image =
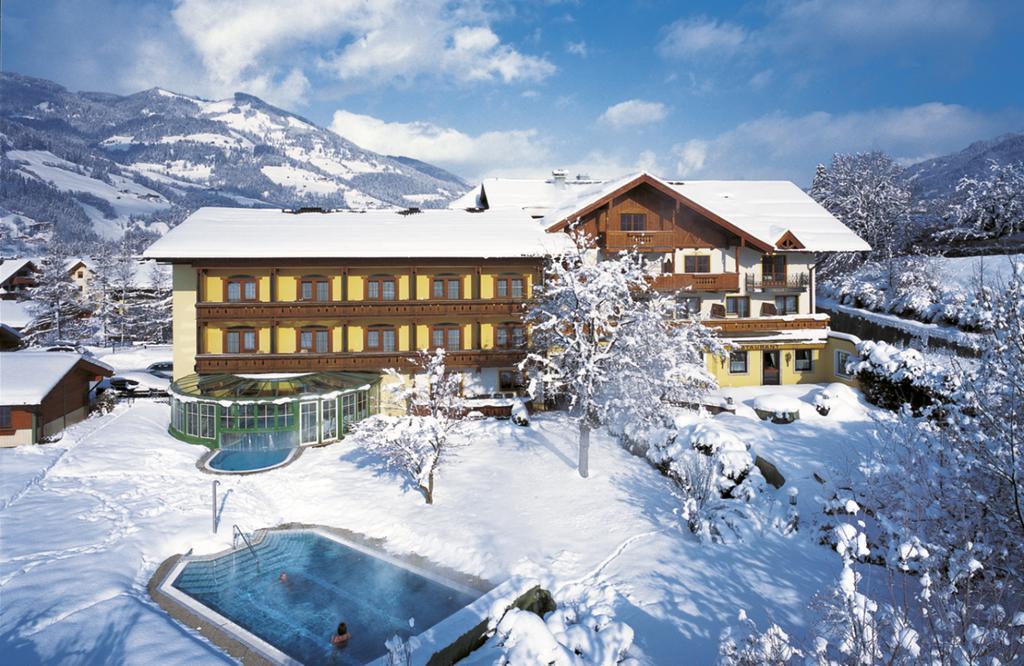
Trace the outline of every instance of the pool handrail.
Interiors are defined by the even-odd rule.
[[[233,534],[232,547],[237,549],[237,539],[240,537],[254,557],[256,562],[257,572],[261,572],[260,559],[251,542],[244,532],[239,527],[237,524],[233,524]]]

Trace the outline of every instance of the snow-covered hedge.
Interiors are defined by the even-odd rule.
[[[869,402],[895,411],[905,404],[909,404],[915,410],[938,403],[947,403],[956,399],[960,389],[958,379],[941,366],[927,360],[917,349],[902,349],[882,341],[864,341],[858,345],[859,359],[854,366],[861,390]]]
[[[968,331],[988,331],[992,329],[991,300],[991,286],[985,287],[964,284],[943,274],[941,259],[912,256],[895,260],[890,271],[890,265],[869,261],[851,272],[833,276],[818,283],[818,296],[844,304],[877,312],[890,313],[924,322],[955,326]]]

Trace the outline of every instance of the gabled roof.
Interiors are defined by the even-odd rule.
[[[7,325],[14,329],[19,330],[24,328],[30,324],[35,318],[31,310],[32,301],[0,300],[0,323]]]
[[[534,179],[488,178],[464,195],[449,204],[451,209],[478,208],[498,209],[503,208],[517,208],[525,211],[536,217],[542,216],[547,210],[577,197],[578,193],[595,185],[599,185],[602,181],[578,177],[574,179]]]
[[[112,368],[97,360],[71,352],[20,351],[0,353],[0,406],[39,405],[61,379],[77,365],[82,364],[84,368],[97,375],[112,376],[114,372]]]
[[[32,259],[22,258],[4,260],[0,265],[0,285],[12,277],[27,265],[31,266],[34,270],[38,268]]]
[[[445,209],[428,210],[412,213],[396,210],[314,212],[297,214],[276,209],[220,208],[201,208],[148,248],[144,257],[166,261],[197,259],[253,258],[258,259],[301,258],[540,258],[563,251],[572,243],[548,233],[529,215],[516,208],[479,212]]]
[[[638,172],[610,181],[567,188],[568,194],[544,212],[544,224],[551,231],[558,231],[574,220],[596,209],[614,197],[627,192],[638,185],[646,184],[666,194],[743,238],[750,244],[765,251],[777,249],[802,249],[808,251],[867,251],[871,247],[791,181],[668,181],[646,172]],[[546,187],[547,194],[538,195],[538,203],[548,203],[558,198],[550,193],[554,187],[550,181],[532,181],[539,187]],[[779,244],[788,238],[787,248]],[[521,185],[521,192],[527,192],[527,188]],[[505,203],[516,201],[510,197]]]

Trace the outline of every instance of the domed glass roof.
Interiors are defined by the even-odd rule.
[[[287,398],[313,397],[331,393],[339,393],[368,388],[380,381],[380,376],[372,373],[344,372],[317,372],[311,373],[244,374],[188,375],[174,382],[171,387],[172,392],[180,396],[221,400],[276,400]]]

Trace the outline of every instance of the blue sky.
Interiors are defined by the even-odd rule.
[[[212,99],[244,90],[303,115],[370,149],[432,161],[472,180],[484,175],[539,176],[558,168],[605,178],[643,167],[670,178],[785,178],[806,186],[816,164],[837,151],[881,149],[907,162],[957,150],[973,141],[1024,129],[1024,2],[958,0],[765,0],[746,2],[601,2],[544,0],[513,2],[413,0],[176,0],[4,0],[2,32],[3,69],[54,80],[72,89],[128,93],[156,86]]]

